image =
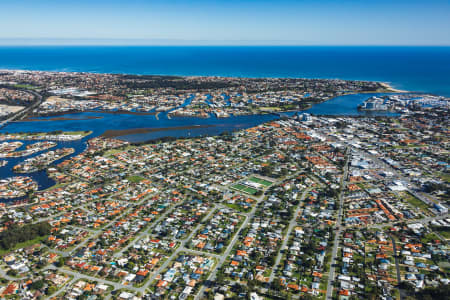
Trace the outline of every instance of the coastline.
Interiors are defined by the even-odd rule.
[[[106,74],[127,76],[134,76],[175,77],[206,77],[229,78],[265,79],[263,78],[278,79],[306,79],[310,80],[319,79],[330,80],[337,79],[347,81],[374,82],[378,83],[391,92],[398,93],[412,92],[407,90],[402,90],[392,87],[391,83],[387,81],[372,80],[364,79],[353,79],[342,77],[333,78],[332,76],[327,77],[315,76],[278,76],[274,75],[260,76],[224,75],[198,74],[194,75],[174,74],[162,74],[154,73],[156,74],[138,73],[117,72],[97,71],[72,71],[58,70],[54,71],[30,69],[4,68],[0,68],[0,72],[3,71],[24,72],[28,71],[33,72],[44,72],[67,73],[82,74],[86,73],[95,74]],[[132,114],[137,114],[150,115],[158,113],[156,112],[136,112],[124,110],[111,111],[87,110],[72,110],[60,114],[66,114],[82,112],[113,113]],[[427,94],[432,92],[423,92]]]
[[[397,89],[392,87],[390,84],[391,83],[383,82],[379,82],[380,84],[381,85],[388,90],[390,91],[388,92],[397,93],[408,93],[412,91],[410,91]]]

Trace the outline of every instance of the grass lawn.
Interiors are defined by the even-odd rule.
[[[46,189],[42,191],[46,191],[58,188],[64,186],[68,185],[70,183],[59,183],[61,184],[56,184],[47,188],[48,189]]]
[[[421,239],[421,240],[423,243],[427,243],[431,241],[437,240],[441,240],[440,239],[436,234],[432,233],[427,233],[429,234],[425,234]]]
[[[410,144],[406,145],[399,145],[391,147],[394,149],[401,149],[414,148],[425,147],[425,145],[415,144]]]
[[[134,146],[130,146],[130,145],[124,148],[120,148],[112,149],[108,150],[103,153],[103,156],[105,156],[109,157],[117,153],[121,152],[134,148]]]
[[[435,230],[435,231],[440,234],[443,238],[448,239],[450,239],[450,230],[449,228],[441,227],[440,227]]]
[[[428,214],[428,210],[429,206],[423,202],[421,200],[406,192],[401,194],[402,198],[405,200],[414,207],[419,207],[424,213]]]
[[[146,179],[140,176],[130,176],[126,178],[128,179],[127,180],[133,183],[139,183],[141,181]]]
[[[36,86],[25,84],[16,84],[14,85],[13,86],[13,87],[18,88],[29,89],[33,89],[37,88]]]
[[[224,203],[224,205],[235,210],[242,212],[249,212],[251,210],[252,206],[247,207],[237,204]]]
[[[259,191],[255,189],[241,184],[236,184],[232,186],[231,187],[231,188],[236,190],[252,195],[254,195]]]
[[[102,155],[108,157],[109,157],[117,153],[124,151],[123,149],[110,149],[112,150],[108,150]]]
[[[252,176],[248,180],[265,186],[266,187],[270,186],[273,182]]]
[[[68,135],[78,135],[87,136],[93,133],[91,132],[93,131],[69,131],[67,132],[63,132],[63,134]]]
[[[443,180],[447,182],[448,183],[450,183],[450,174],[448,173],[438,172],[437,175],[438,176]]]
[[[283,110],[279,107],[260,107],[259,109],[262,111],[280,111]]]

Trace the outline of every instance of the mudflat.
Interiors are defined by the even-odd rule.
[[[84,120],[97,119],[101,119],[104,117],[96,116],[86,116],[88,117],[79,118],[61,117],[56,117],[45,119],[26,118],[26,119],[14,121],[15,122],[27,122],[46,121],[54,121],[73,120]]]
[[[138,134],[154,132],[166,131],[173,130],[182,130],[191,129],[206,128],[216,126],[214,125],[190,125],[188,126],[167,127],[163,128],[135,128],[131,129],[115,130],[106,130],[101,136],[108,138],[112,138],[127,135],[134,134]]]

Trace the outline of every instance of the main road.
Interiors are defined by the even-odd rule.
[[[403,299],[401,290],[399,286],[399,285],[401,281],[401,276],[399,264],[398,259],[398,255],[395,240],[393,236],[391,235],[389,235],[393,245],[393,249],[395,262],[396,268],[397,286],[398,292],[399,290],[400,300],[402,300]]]
[[[337,228],[335,235],[333,247],[332,251],[331,264],[328,278],[326,298],[327,300],[332,299],[333,291],[333,285],[335,274],[335,269],[337,253],[339,245],[340,237],[342,233],[342,228],[341,224],[343,211],[343,193],[348,172],[349,158],[350,152],[348,147],[346,150],[346,156],[347,156],[343,175],[341,179],[339,195],[338,194],[339,205],[338,216],[336,224]]]
[[[7,125],[8,122],[14,121],[17,117],[26,115],[29,111],[37,107],[42,103],[43,97],[39,93],[32,91],[26,90],[26,92],[28,92],[34,95],[35,96],[37,100],[31,105],[16,113],[7,119],[0,122],[0,129]]]
[[[303,202],[308,192],[312,190],[312,188],[308,188],[302,193],[299,204],[298,204],[294,214],[290,221],[288,229],[284,237],[284,239],[281,247],[280,250],[277,255],[276,260],[269,279],[269,282],[272,282],[275,276],[276,272],[277,269],[282,257],[282,252],[285,251],[289,238],[294,227],[297,223],[297,217],[302,207]]]

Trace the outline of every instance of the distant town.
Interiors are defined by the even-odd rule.
[[[400,95],[392,95],[380,97],[375,96],[370,98],[365,101],[358,107],[360,110],[373,111],[390,111],[403,113],[407,113],[411,109],[427,107],[432,108],[449,108],[450,103],[447,98],[440,96],[427,95],[411,94],[402,94]]]
[[[0,292],[1,299],[253,299],[446,299],[449,293],[450,183],[449,98],[399,91],[379,82],[315,79],[190,77],[24,71],[0,71],[0,127],[17,122],[38,122],[42,120],[77,120],[65,115],[83,112],[119,113],[140,115],[166,113],[172,117],[224,118],[241,115],[278,114],[277,119],[244,129],[209,136],[173,138],[137,143],[102,135],[92,136],[92,130],[40,132],[0,132],[0,167],[10,169],[15,175],[0,178]],[[370,96],[358,109],[397,112],[396,116],[319,116],[301,112],[306,108],[339,96],[357,93],[382,93],[387,95]],[[43,190],[30,173],[41,172],[56,183]],[[67,142],[86,143],[78,154]]]
[[[9,105],[0,108],[0,117],[6,118],[10,115],[38,100],[30,91],[42,94],[46,98],[30,111],[29,117],[60,115],[72,112],[91,111],[148,113],[157,113],[163,111],[171,111],[170,114],[178,116],[205,117],[212,115],[219,117],[226,117],[233,115],[255,114],[303,109],[315,103],[319,103],[337,96],[350,93],[371,92],[387,92],[396,90],[383,83],[363,81],[354,81],[314,79],[266,78],[202,77],[187,77],[109,74],[21,71],[7,71],[0,71],[0,103]],[[187,98],[193,99],[185,104]]]

